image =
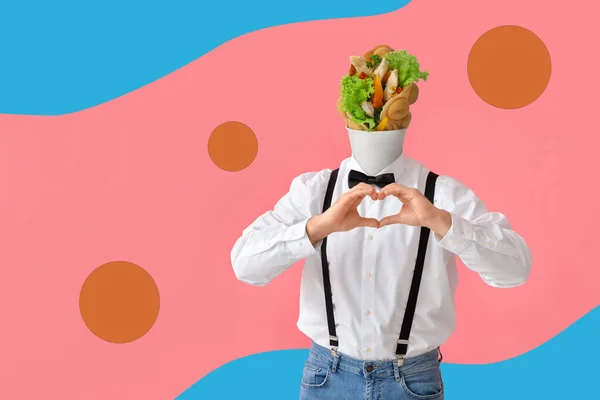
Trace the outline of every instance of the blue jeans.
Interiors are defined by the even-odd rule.
[[[414,357],[406,358],[402,367],[397,367],[397,360],[389,361],[370,361],[360,360],[340,354],[336,357],[332,357],[331,350],[318,345],[313,342],[303,372],[301,381],[300,400],[409,400],[413,399],[424,400],[444,400],[444,391],[437,349],[433,351]]]

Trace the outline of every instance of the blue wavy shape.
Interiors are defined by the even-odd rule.
[[[596,383],[600,374],[600,350],[597,344],[600,337],[600,307],[597,307],[564,331],[544,344],[518,357],[497,363],[476,365],[442,364],[447,400],[477,400],[586,399],[600,399]],[[248,356],[231,362],[210,373],[179,396],[176,400],[217,399],[248,399],[267,400],[298,399],[300,389],[299,384],[304,362],[308,356],[308,349],[269,352]]]
[[[11,0],[0,2],[0,114],[56,115],[74,112],[108,101],[145,85],[187,64],[233,38],[255,30],[294,22],[375,15],[389,12],[403,7],[409,0],[369,2],[358,0],[305,0],[301,1],[245,0],[212,1],[194,0],[106,0],[101,2],[65,0]]]

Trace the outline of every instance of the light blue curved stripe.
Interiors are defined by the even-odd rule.
[[[537,399],[552,400],[600,399],[600,392],[597,383],[600,378],[600,307],[597,307],[560,334],[544,344],[518,357],[497,363],[477,365],[443,364],[442,371],[446,387],[446,400],[533,400]],[[219,399],[225,400],[242,399],[273,400],[297,399],[299,395],[299,383],[308,349],[267,352],[242,358],[226,364],[209,374],[178,396],[176,400]]]
[[[249,0],[145,0],[88,0],[8,0],[0,2],[0,114],[58,115],[88,108],[118,97],[166,75],[203,55],[223,43],[243,34],[260,29],[294,22],[374,15],[389,12],[404,6],[409,0],[366,2],[362,0],[305,0],[299,1]]]

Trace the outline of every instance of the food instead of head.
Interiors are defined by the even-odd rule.
[[[388,45],[378,45],[362,56],[350,56],[351,67],[348,73],[342,78],[340,88],[340,97],[337,104],[339,111],[346,121],[346,126],[352,129],[372,131],[403,129],[409,126],[411,119],[409,107],[417,101],[419,92],[416,82],[420,80],[426,81],[429,75],[427,71],[420,71],[420,66],[416,58],[404,50],[396,51]]]

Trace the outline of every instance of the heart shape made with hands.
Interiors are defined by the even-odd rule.
[[[428,199],[415,188],[411,188],[398,184],[390,184],[378,192],[371,186],[361,188],[356,191],[365,195],[356,207],[366,199],[369,201],[382,201],[389,197],[395,197],[400,203],[400,209],[397,213],[384,217],[380,220],[360,216],[363,220],[368,220],[372,222],[377,221],[378,228],[397,223],[415,226],[421,226],[428,217],[433,214],[435,208]]]

